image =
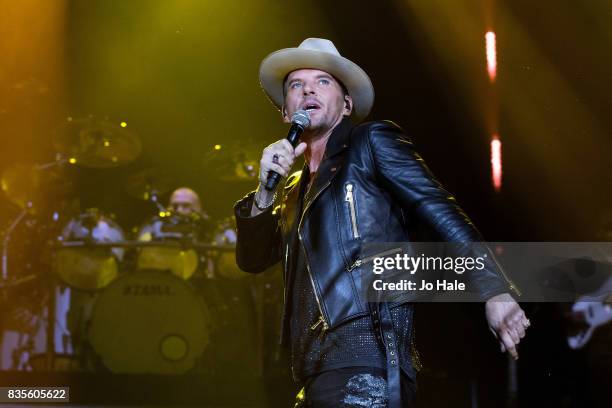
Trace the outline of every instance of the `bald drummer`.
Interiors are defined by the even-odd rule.
[[[169,202],[170,209],[181,215],[189,215],[196,213],[203,216],[201,201],[199,195],[193,190],[187,187],[180,187],[172,192]],[[204,218],[208,218],[205,215]]]

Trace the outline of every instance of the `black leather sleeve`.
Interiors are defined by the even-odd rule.
[[[414,148],[410,140],[398,126],[391,122],[383,121],[371,125],[368,137],[368,143],[375,168],[375,174],[380,184],[399,201],[400,205],[407,211],[414,214],[432,227],[447,242],[464,243],[468,244],[485,241],[481,235],[450,193],[438,182]],[[474,271],[468,275],[469,284],[472,290],[477,291],[483,300],[502,293],[510,291],[511,283],[506,278],[489,249],[483,249],[487,252],[489,261],[484,270]],[[466,246],[464,251],[475,249],[473,245]],[[462,253],[455,256],[475,255],[472,253]]]
[[[272,211],[272,207],[252,218],[250,214],[255,192],[252,192],[237,202],[234,207],[237,229],[236,258],[237,264],[242,271],[253,273],[259,273],[281,260],[281,236],[278,211]]]

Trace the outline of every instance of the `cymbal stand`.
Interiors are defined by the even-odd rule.
[[[156,190],[152,190],[150,193],[150,198],[149,200],[155,205],[156,205],[159,212],[164,212],[167,210],[166,209],[159,201],[159,199],[158,194]]]
[[[62,154],[57,154],[55,160],[51,162],[41,164],[37,164],[33,167],[38,171],[43,171],[54,168],[54,167],[61,166],[69,162],[69,160],[61,155]]]
[[[6,230],[5,229],[2,244],[2,280],[7,281],[9,276],[8,273],[8,247],[10,243],[12,233],[19,224],[27,214],[30,207],[32,207],[32,203],[28,201],[27,207],[21,210],[13,220]]]
[[[11,235],[14,230],[33,207],[33,201],[28,201],[25,208],[20,211],[11,223],[8,228],[4,231],[2,243],[1,272],[1,280],[6,282],[8,279],[8,248],[11,239]],[[59,155],[54,161],[48,163],[38,164],[34,166],[35,170],[40,171],[44,171],[64,164],[69,161]]]

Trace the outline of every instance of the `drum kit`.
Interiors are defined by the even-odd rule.
[[[239,271],[234,260],[236,233],[233,219],[225,219],[215,227],[207,216],[198,212],[182,214],[169,210],[159,202],[159,197],[171,190],[171,180],[158,171],[150,169],[136,173],[127,179],[125,189],[131,196],[151,202],[158,214],[141,226],[132,237],[111,216],[97,209],[75,212],[70,197],[74,196],[66,169],[71,165],[102,169],[110,168],[130,163],[140,155],[142,148],[139,138],[123,124],[115,124],[90,117],[85,119],[69,119],[53,139],[56,158],[52,163],[32,165],[17,164],[9,167],[2,172],[1,185],[6,197],[21,210],[4,231],[2,242],[2,264],[0,280],[0,340],[2,344],[1,369],[24,370],[102,370],[116,373],[179,374],[193,370],[209,345],[216,323],[199,287],[215,280],[239,280],[249,276]],[[77,216],[63,218],[71,212]]]

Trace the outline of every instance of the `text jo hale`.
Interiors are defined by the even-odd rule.
[[[450,281],[444,280],[437,280],[434,285],[434,282],[421,281],[420,285],[413,281],[403,280],[396,282],[385,282],[381,280],[375,280],[373,283],[374,290],[381,291],[431,291],[435,290],[458,291],[464,291],[466,288],[465,283],[457,280]]]

